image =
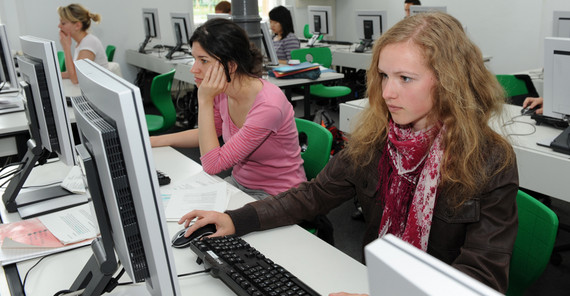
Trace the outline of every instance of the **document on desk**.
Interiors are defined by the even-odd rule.
[[[98,231],[89,204],[80,206],[39,217],[6,224],[0,224],[0,263],[4,265],[44,256],[90,244],[92,239],[98,235]]]
[[[185,214],[193,210],[213,210],[222,212],[226,210],[229,202],[226,182],[220,182],[212,183],[208,179],[198,178],[193,178],[191,182],[185,182],[174,187],[170,193],[170,199],[166,206],[166,217],[167,221],[177,221]]]

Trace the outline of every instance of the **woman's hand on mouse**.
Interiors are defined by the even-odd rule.
[[[194,210],[182,216],[178,222],[178,224],[184,224],[184,228],[189,227],[185,234],[186,238],[196,230],[208,224],[215,224],[216,228],[216,232],[210,236],[212,237],[217,236],[223,236],[233,234],[235,233],[235,227],[231,218],[228,214],[212,211]],[[197,219],[192,226],[188,227],[191,221],[195,219],[196,217]]]
[[[524,108],[528,107],[530,109],[534,109],[534,108],[539,106],[539,108],[535,110],[535,113],[538,114],[542,114],[543,112],[543,98],[541,97],[536,98],[534,97],[527,97],[524,101],[522,107]]]

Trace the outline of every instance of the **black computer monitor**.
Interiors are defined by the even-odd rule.
[[[28,123],[30,138],[27,143],[28,150],[3,194],[3,201],[8,212],[19,212],[21,217],[25,218],[87,202],[87,197],[78,195],[62,197],[71,193],[58,185],[48,186],[25,192],[20,192],[27,178],[35,165],[45,163],[50,154],[55,153],[63,163],[71,167],[76,163],[73,150],[74,141],[65,99],[63,92],[61,76],[58,65],[57,50],[53,41],[31,36],[21,36],[20,38],[23,55],[18,57],[19,70],[23,81],[22,85],[25,95],[25,107]]]
[[[1,65],[0,72],[0,93],[10,92],[14,92],[19,90],[17,76],[9,44],[7,35],[6,26],[0,23],[0,61]]]
[[[142,11],[143,26],[145,33],[145,39],[141,45],[139,49],[139,53],[145,53],[145,48],[149,41],[153,38],[160,39],[160,33],[158,17],[158,8],[143,8]]]
[[[387,11],[356,10],[355,13],[357,36],[362,43],[355,49],[355,52],[362,52],[367,49],[371,47],[374,40],[378,39],[387,27]]]
[[[176,45],[167,53],[166,58],[168,59],[172,59],[172,55],[176,52],[181,51],[183,45],[189,45],[189,41],[191,36],[192,31],[192,20],[189,13],[170,13],[171,21]]]
[[[313,34],[312,38],[308,42],[308,46],[313,46],[318,39],[322,35],[332,35],[332,6],[318,6],[308,5],[308,13],[309,31]]]
[[[553,29],[552,36],[555,37],[560,37],[569,38],[570,36],[570,11],[554,11],[553,14]]]
[[[546,116],[570,121],[570,99],[567,94],[570,92],[570,86],[567,80],[570,73],[570,38],[546,37],[544,45],[544,91],[543,114]],[[550,146],[554,151],[570,154],[570,127],[564,130],[560,135],[553,140]]]
[[[101,234],[100,238],[92,242],[93,255],[71,287],[72,291],[86,289],[82,295],[100,295],[118,268],[119,261],[133,282],[145,282],[147,289],[151,295],[181,295],[167,227],[152,153],[147,128],[142,100],[139,89],[135,86],[92,61],[86,59],[75,62],[82,96],[73,98],[72,100],[81,142],[76,148],[81,158]]]
[[[260,24],[262,39],[262,43],[264,58],[264,66],[275,66],[279,65],[279,61],[277,57],[276,51],[273,45],[272,35],[269,29],[269,26],[267,22],[261,22]]]

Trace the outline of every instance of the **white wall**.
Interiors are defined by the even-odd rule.
[[[499,1],[493,0],[422,0],[422,4],[426,6],[447,6],[447,12],[453,15],[465,26],[470,37],[480,48],[484,55],[492,56],[492,60],[487,64],[494,73],[511,73],[543,66],[543,39],[552,33],[552,10],[570,10],[570,0],[503,0]],[[353,13],[355,9],[363,9],[386,10],[388,14],[388,26],[390,27],[404,17],[403,0],[336,0],[337,19],[342,16],[344,22],[336,24],[337,40],[353,41],[356,32]]]
[[[492,56],[492,60],[488,63],[490,69],[496,73],[511,73],[543,66],[543,38],[551,34],[552,10],[570,10],[570,1],[566,0],[476,0],[422,0],[423,5],[438,6],[447,6],[448,12],[460,20],[467,29],[469,35],[481,49],[484,55]],[[141,7],[158,7],[162,41],[152,40],[151,47],[161,41],[167,44],[174,44],[172,31],[170,27],[169,12],[190,12],[192,0],[167,0],[163,1],[149,0],[85,0],[80,2],[89,9],[102,15],[102,23],[92,25],[92,32],[100,38],[104,45],[113,44],[117,46],[115,61],[120,63],[125,77],[130,81],[134,81],[137,69],[124,63],[124,49],[137,49],[144,38],[141,15]],[[57,6],[66,5],[71,1],[53,0],[0,0],[0,20],[7,25],[12,49],[20,49],[17,36],[27,34],[54,40],[59,47],[57,24],[59,20],[56,10]],[[403,0],[283,0],[283,4],[294,6],[296,22],[297,35],[302,37],[302,28],[307,22],[307,13],[306,9],[308,5],[333,5],[335,39],[345,41],[357,41],[354,17],[354,9],[386,10],[388,14],[388,27],[392,26],[404,17]]]
[[[144,32],[142,24],[142,8],[158,8],[161,40],[152,40],[148,46],[153,46],[162,42],[165,44],[174,45],[174,39],[170,21],[170,12],[192,12],[192,0],[168,0],[164,1],[146,0],[85,0],[79,2],[92,12],[101,14],[101,20],[99,24],[92,23],[90,32],[99,37],[104,46],[112,44],[117,47],[113,60],[120,64],[124,78],[131,82],[135,80],[138,69],[124,63],[124,50],[129,49],[137,49],[144,38]],[[17,36],[24,35],[31,35],[56,41],[57,48],[61,50],[59,36],[57,7],[68,5],[74,1],[52,0],[0,0],[0,20],[7,25],[11,50],[20,50],[20,43]]]

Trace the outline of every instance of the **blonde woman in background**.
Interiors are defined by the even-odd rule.
[[[66,71],[62,73],[62,78],[71,80],[74,84],[78,84],[76,71],[74,65],[74,60],[89,59],[108,69],[108,62],[105,49],[99,39],[94,35],[87,32],[90,27],[92,20],[98,24],[102,17],[98,14],[90,12],[80,4],[71,4],[67,6],[61,6],[57,9],[60,19],[59,26],[58,24],[61,45],[65,54],[65,59]],[[75,41],[76,45],[72,53],[72,39]]]

